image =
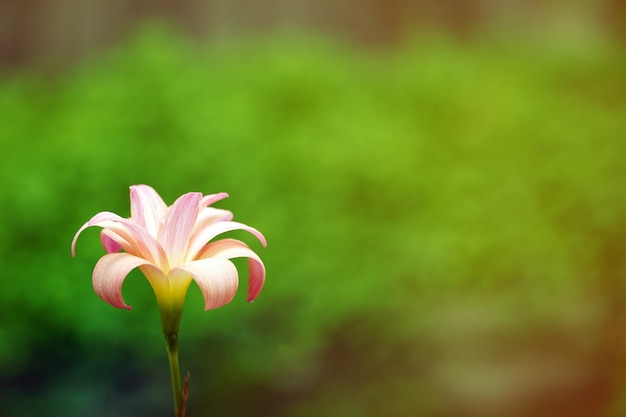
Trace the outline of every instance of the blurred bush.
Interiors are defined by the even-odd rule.
[[[0,83],[1,224],[0,257],[4,275],[0,296],[0,412],[4,415],[168,415],[171,408],[165,352],[152,291],[139,273],[132,273],[123,290],[133,312],[115,310],[94,295],[89,277],[101,250],[96,229],[80,236],[77,259],[69,257],[71,236],[90,216],[105,209],[128,216],[128,185],[147,182],[170,203],[184,191],[228,192],[232,197],[218,205],[233,210],[236,219],[262,230],[270,243],[266,249],[255,246],[269,269],[267,285],[257,302],[245,305],[245,286],[231,305],[204,313],[198,289],[191,288],[181,327],[182,368],[191,370],[190,415],[356,416],[512,416],[543,415],[596,416],[621,410],[623,371],[624,274],[626,270],[626,196],[623,187],[626,153],[626,62],[623,51],[601,42],[576,45],[488,39],[459,44],[441,38],[409,42],[394,51],[365,52],[314,37],[286,36],[198,47],[167,31],[150,28],[119,48],[87,61],[67,74],[22,73]]]

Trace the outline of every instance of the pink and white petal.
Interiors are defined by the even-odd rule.
[[[72,243],[72,253],[75,254],[75,244],[79,234],[87,227],[98,226],[108,230],[123,238],[118,242],[126,252],[143,258],[155,264],[164,270],[170,269],[167,258],[163,249],[157,241],[147,231],[131,221],[111,212],[101,212],[93,217],[77,232]]]
[[[237,291],[238,285],[238,273],[233,263],[225,259],[208,258],[208,259],[197,260],[180,265],[172,269],[169,273],[170,280],[183,280],[190,275],[199,287],[203,295],[205,302],[205,310],[215,309],[229,303],[234,297]]]
[[[121,291],[123,283],[130,271],[140,266],[152,264],[146,260],[127,253],[112,253],[103,256],[97,263],[94,269],[92,277],[93,286],[96,293],[105,301],[114,307],[121,308],[131,309],[131,307],[125,303]]]
[[[202,193],[192,192],[183,195],[177,199],[167,212],[164,222],[159,234],[159,241],[163,246],[172,266],[183,263],[189,244],[189,239],[197,219],[200,207],[199,204],[202,197]]]
[[[75,248],[77,240],[79,236],[83,231],[89,227],[96,225],[100,221],[116,217],[121,219],[121,217],[112,212],[104,211],[105,212],[100,212],[95,215],[89,220],[81,226],[74,236],[71,245],[71,251],[72,257],[75,257]]]
[[[112,253],[119,252],[122,248],[122,244],[118,242],[124,240],[114,233],[108,230],[103,229],[100,236],[103,247],[107,253]]]
[[[213,207],[208,207],[201,210],[200,211],[192,233],[192,235],[196,233],[200,230],[208,226],[213,223],[224,221],[231,221],[233,217],[233,213],[227,210],[212,208]]]
[[[197,225],[201,223],[206,224],[219,221],[228,221],[232,220],[233,216],[232,212],[228,210],[211,207],[207,207],[200,210],[196,224]]]
[[[200,208],[205,208],[210,205],[216,202],[226,198],[229,196],[227,193],[223,192],[220,193],[212,194],[204,196],[200,201]]]
[[[203,197],[200,202],[200,209],[196,223],[192,232],[192,236],[196,232],[212,223],[220,221],[230,221],[233,217],[233,213],[227,210],[210,207],[207,206],[228,197],[228,193],[222,192],[220,193],[208,195]]]
[[[198,230],[191,238],[188,251],[188,258],[192,259],[196,258],[198,253],[205,245],[208,242],[217,236],[228,231],[240,230],[244,230],[255,235],[265,247],[267,244],[266,240],[262,233],[256,229],[238,222],[226,221],[222,222],[212,223],[203,228]]]
[[[123,240],[119,241],[125,251],[143,258],[153,263],[163,270],[169,270],[169,264],[167,256],[162,246],[147,231],[124,219],[120,221],[103,221],[96,225],[104,228],[120,236]]]
[[[249,275],[249,284],[247,301],[250,302],[254,301],[258,296],[263,288],[265,281],[266,271],[263,262],[257,262],[257,260],[250,257],[248,261]]]
[[[198,257],[200,259],[210,258],[229,259],[244,257],[249,258],[248,263],[249,277],[248,296],[247,301],[252,301],[258,296],[262,289],[265,281],[266,272],[264,264],[258,255],[253,251],[244,243],[235,239],[222,239],[208,244],[199,252]]]
[[[152,187],[145,185],[136,185],[130,187],[131,216],[132,220],[140,226],[146,229],[153,237],[157,238],[162,218],[167,209],[167,206],[161,197]]]

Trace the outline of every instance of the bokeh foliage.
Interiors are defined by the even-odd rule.
[[[101,252],[97,230],[85,232],[79,241],[77,259],[70,258],[69,245],[74,233],[91,215],[106,209],[127,217],[129,184],[152,184],[169,203],[185,191],[228,192],[232,197],[218,204],[265,233],[270,245],[264,249],[245,234],[236,235],[251,243],[268,265],[268,283],[257,302],[245,305],[245,281],[235,301],[222,309],[203,313],[199,290],[191,288],[181,326],[182,368],[192,371],[190,415],[357,416],[456,415],[448,400],[462,391],[481,404],[490,404],[495,391],[520,379],[489,380],[495,350],[524,350],[555,330],[576,363],[584,353],[595,370],[595,357],[618,342],[605,340],[623,303],[626,262],[626,88],[624,51],[604,43],[572,44],[488,39],[459,44],[439,37],[410,42],[393,51],[366,52],[313,37],[288,36],[199,47],[167,31],[149,29],[118,48],[87,61],[67,74],[22,73],[6,78],[0,85],[0,202],[2,209],[0,256],[3,272],[0,300],[0,412],[4,415],[80,416],[168,415],[171,404],[165,351],[152,292],[140,273],[132,273],[123,290],[133,312],[113,309],[94,295],[89,276]],[[623,387],[612,373],[612,393]],[[581,333],[598,342],[582,346]]]

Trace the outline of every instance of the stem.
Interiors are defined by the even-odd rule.
[[[178,335],[175,333],[166,334],[167,349],[170,369],[171,378],[174,400],[175,413],[177,416],[184,403],[183,398],[183,394],[181,382],[178,353]]]

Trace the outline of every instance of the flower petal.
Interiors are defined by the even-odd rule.
[[[200,208],[199,204],[202,197],[202,193],[192,192],[183,195],[176,200],[167,213],[162,227],[159,234],[159,241],[163,246],[172,265],[178,265],[183,263],[188,248],[190,236],[197,219]]]
[[[222,306],[230,302],[234,297],[237,291],[238,285],[238,273],[233,263],[225,259],[207,258],[186,263],[173,268],[168,275],[171,280],[179,280],[183,282],[190,276],[194,279],[203,294],[205,302],[205,310],[214,309]]]
[[[99,212],[79,228],[79,229],[74,236],[71,245],[71,253],[73,258],[76,255],[75,250],[76,243],[79,236],[86,228],[93,226],[92,222],[96,221],[97,222],[98,220],[114,213],[106,212]]]
[[[226,198],[230,195],[226,194],[228,193],[222,192],[221,193],[213,194],[202,197],[202,198],[200,202],[200,206],[201,208],[205,208],[210,205],[216,202]]]
[[[125,241],[120,237],[111,231],[104,229],[101,232],[101,242],[106,252],[109,253],[120,252],[122,245],[119,241]],[[128,244],[127,242],[124,243]]]
[[[245,230],[255,235],[259,239],[263,246],[267,245],[266,239],[261,232],[254,228],[238,222],[226,221],[221,221],[223,222],[211,223],[199,230],[191,237],[188,250],[188,258],[193,259],[197,257],[197,253],[203,248],[205,244],[217,236],[228,231],[239,230]]]
[[[131,217],[132,221],[148,231],[153,237],[157,238],[162,218],[168,207],[157,192],[152,187],[145,185],[136,185],[130,187]]]
[[[210,207],[206,207],[209,205],[224,198],[228,197],[228,193],[221,193],[208,195],[203,197],[200,202],[200,209],[192,234],[193,235],[203,228],[214,222],[223,221],[230,221],[233,217],[233,213],[227,210]]]
[[[200,211],[193,230],[192,235],[196,234],[199,231],[209,226],[210,224],[225,221],[231,221],[233,217],[233,213],[227,210],[219,209],[211,207],[208,207],[201,210]]]
[[[74,236],[71,245],[71,249],[72,257],[75,257],[75,248],[77,240],[80,234],[86,229],[93,226],[98,226],[101,222],[109,220],[118,220],[116,219],[126,220],[112,212],[104,211],[105,212],[100,212],[95,215],[89,220],[81,226]]]
[[[248,262],[249,274],[249,284],[247,301],[253,301],[260,293],[264,285],[266,273],[264,264],[258,255],[253,251],[244,243],[238,240],[232,239],[222,239],[217,241],[209,243],[199,252],[198,257],[200,259],[210,258],[229,259],[243,257],[249,258]]]
[[[131,221],[123,218],[114,213],[108,212],[100,212],[94,216],[78,230],[73,239],[71,248],[73,257],[75,254],[75,245],[78,237],[82,231],[91,226],[98,226],[110,230],[113,234],[121,237],[118,242],[126,252],[145,259],[165,270],[169,269],[169,265],[164,250],[156,240],[144,229],[135,224]]]
[[[130,309],[132,308],[124,302],[121,290],[124,281],[130,271],[140,266],[151,266],[155,269],[157,268],[146,260],[127,253],[110,253],[102,257],[97,263],[94,269],[92,279],[95,292],[105,301],[114,307]]]

